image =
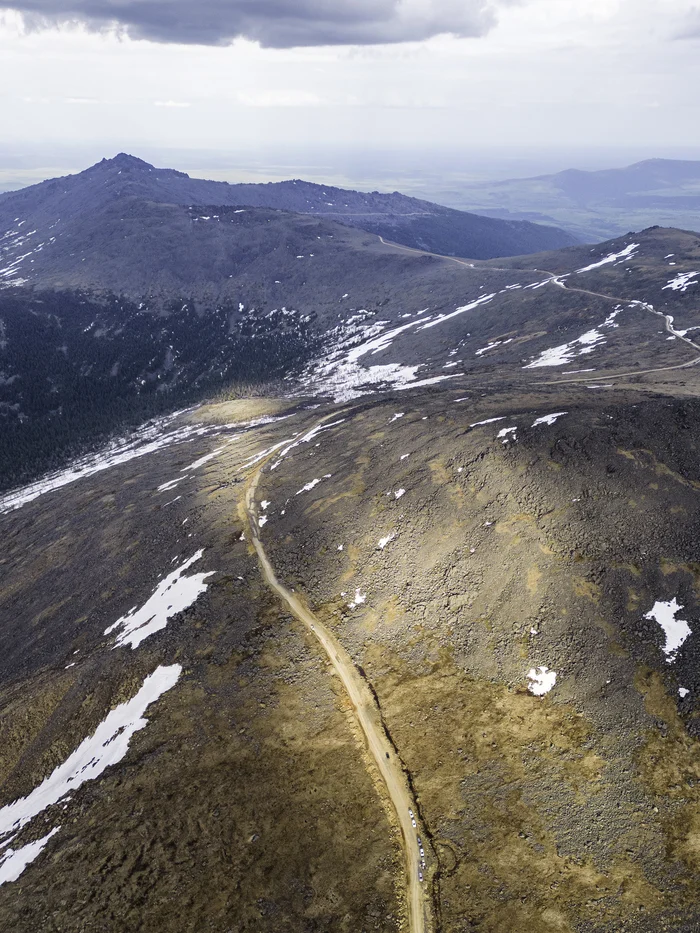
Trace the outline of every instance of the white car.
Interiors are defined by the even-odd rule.
[[[423,880],[423,875],[421,871],[419,871],[418,874],[418,878],[421,883]]]

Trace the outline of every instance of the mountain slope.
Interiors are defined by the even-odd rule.
[[[700,921],[696,837],[700,808],[697,781],[698,601],[695,553],[698,511],[697,400],[658,398],[656,382],[594,393],[581,386],[510,386],[508,376],[484,392],[483,380],[433,388],[336,406],[294,410],[277,400],[277,419],[255,426],[256,405],[211,406],[161,428],[162,446],[78,478],[1,516],[3,585],[0,596],[0,846],[0,926],[21,933],[33,933],[47,918],[68,933],[109,923],[111,930],[297,931],[406,930],[408,871],[420,882],[425,908],[445,932],[514,933],[528,928],[544,933],[693,933]],[[267,589],[250,543],[254,527],[279,577],[333,634],[373,693],[391,743],[420,807],[420,849],[407,864],[399,819],[359,736],[348,698],[311,632],[300,627]],[[668,651],[663,607],[684,626],[679,647]],[[242,504],[258,476],[250,519]],[[157,673],[162,686],[134,705]]]
[[[262,208],[194,208],[131,197],[103,203],[91,225],[77,212],[64,238],[27,256],[37,282],[0,290],[0,444],[5,464],[27,465],[23,443],[45,437],[49,452],[68,437],[92,440],[121,416],[139,417],[223,392],[231,380],[269,381],[267,398],[206,404],[168,415],[0,498],[0,929],[173,933],[316,933],[464,933],[696,933],[700,921],[698,734],[700,583],[698,564],[700,388],[699,235],[656,227],[597,246],[477,263],[422,254],[324,219]],[[104,290],[124,277],[133,293],[145,288],[154,269],[153,292],[131,298]]]
[[[367,194],[322,186],[298,180],[272,184],[238,185],[189,178],[186,174],[168,169],[158,169],[132,156],[122,154],[110,160],[105,160],[76,175],[52,180],[0,196],[0,232],[10,231],[17,222],[25,222],[24,232],[37,230],[35,241],[52,242],[52,237],[59,239],[78,220],[85,221],[111,206],[134,199],[161,204],[237,207],[245,206],[288,211],[319,216],[379,234],[407,245],[444,253],[482,259],[563,247],[576,242],[568,233],[530,223],[498,221],[455,210],[399,194]]]
[[[567,379],[606,384],[613,374],[684,367],[698,355],[696,331],[700,324],[694,295],[700,279],[700,237],[680,231],[652,229],[591,248],[582,247],[501,262],[466,263],[386,245],[367,235],[321,219],[255,209],[228,209],[212,216],[176,206],[146,205],[138,199],[90,233],[98,250],[71,257],[70,240],[36,254],[37,276],[51,281],[51,262],[70,262],[72,287],[37,290],[24,285],[0,291],[0,453],[1,487],[9,488],[110,432],[214,394],[271,382],[285,384],[291,394],[350,400],[392,388],[471,378],[528,385],[534,381]],[[145,285],[152,256],[159,256],[160,291],[137,299],[75,289],[80,282],[115,286],[123,274],[134,292]],[[181,262],[173,244],[191,246]]]
[[[604,200],[623,206],[636,197],[648,197],[652,199],[658,195],[676,196],[680,207],[687,202],[681,190],[685,188],[698,192],[691,200],[696,205],[700,190],[700,162],[662,159],[650,159],[622,168],[593,171],[567,170],[550,176],[542,176],[531,181],[546,181],[575,203],[585,205]]]

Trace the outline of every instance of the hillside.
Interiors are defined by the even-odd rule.
[[[665,335],[649,310],[627,306],[599,341],[584,341],[585,365],[606,371],[551,384],[566,365],[527,370],[522,359],[562,339],[553,326],[514,361],[487,368],[468,332],[478,318],[467,310],[421,333],[440,333],[448,359],[457,327],[475,369],[427,387],[375,386],[353,400],[333,404],[309,387],[301,404],[282,398],[207,406],[155,425],[138,437],[1,501],[0,698],[0,926],[32,933],[47,921],[70,933],[108,923],[111,930],[299,931],[403,930],[568,933],[693,933],[700,922],[696,834],[700,819],[697,717],[699,603],[696,552],[698,505],[698,383],[694,368],[616,377],[634,352],[671,368],[699,358],[698,351]],[[346,659],[380,716],[387,753],[406,780],[410,803],[398,810],[360,728],[359,712],[335,667]],[[611,293],[628,256],[574,276]],[[304,610],[298,614],[271,587],[260,554]],[[540,279],[542,302],[574,301],[554,279]],[[512,307],[493,299],[481,317],[514,325]],[[587,309],[587,301],[575,311],[579,323],[613,313],[614,301]],[[382,360],[404,358],[400,347],[386,327]],[[334,657],[322,646],[328,636],[340,647]],[[570,307],[559,324],[575,326]]]
[[[250,392],[267,383],[283,384],[291,394],[350,400],[384,389],[476,376],[486,385],[499,380],[590,378],[575,371],[596,372],[595,382],[620,368],[633,373],[674,364],[680,346],[694,347],[694,330],[700,326],[694,295],[700,269],[700,238],[678,230],[652,229],[592,248],[582,247],[501,262],[475,263],[444,259],[388,245],[328,221],[263,210],[222,209],[218,216],[136,202],[137,208],[114,221],[135,241],[126,250],[133,261],[123,265],[122,237],[107,237],[119,250],[110,265],[96,229],[96,251],[71,258],[76,275],[60,288],[38,290],[22,285],[0,291],[0,414],[4,426],[0,449],[0,488],[13,487],[109,434],[214,394]],[[123,269],[131,284],[144,282],[140,256],[160,256],[161,279],[158,292],[136,299],[76,289],[76,284],[96,277],[115,288]],[[172,261],[170,245],[186,228],[191,246],[189,264]],[[197,279],[188,299],[165,297],[177,291],[172,283],[187,274]],[[149,223],[146,239],[139,231],[142,212],[164,218],[156,238]],[[51,254],[37,253],[38,274],[50,280]]]
[[[622,168],[593,171],[570,169],[554,174],[464,187],[449,201],[462,207],[502,219],[525,219],[541,223],[562,226],[586,243],[617,236],[631,229],[639,229],[655,224],[700,231],[700,162],[664,159],[650,159]]]

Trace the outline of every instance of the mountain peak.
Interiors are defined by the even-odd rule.
[[[114,157],[110,159],[103,158],[100,162],[96,164],[93,168],[116,168],[120,170],[129,169],[133,169],[153,171],[155,167],[149,163],[130,154],[124,152],[120,152]]]

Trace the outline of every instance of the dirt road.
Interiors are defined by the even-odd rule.
[[[476,268],[475,264],[461,259],[414,248],[404,246],[385,240],[381,235],[377,235],[380,242],[384,245],[398,250],[416,254],[429,256],[450,261],[469,268]]]
[[[246,491],[245,506],[252,540],[266,582],[297,619],[302,622],[322,647],[344,687],[365,740],[366,748],[375,763],[395,811],[402,834],[406,861],[409,933],[435,933],[430,893],[432,876],[437,866],[434,855],[430,850],[426,833],[420,822],[417,806],[399,758],[384,725],[376,698],[350,656],[335,636],[304,604],[301,599],[278,580],[260,539],[255,494],[262,471],[262,466],[251,480]],[[421,855],[421,846],[424,853],[424,864]]]
[[[531,272],[550,276],[549,283],[569,291],[590,295],[617,303],[637,306],[648,312],[664,318],[666,331],[695,349],[700,351],[700,345],[673,328],[673,317],[658,311],[650,304],[641,300],[621,298],[581,288],[570,286],[562,280],[562,275],[539,269],[519,269],[504,267],[484,266],[492,271],[507,272]],[[695,366],[700,363],[700,356],[683,363],[650,369],[616,373],[601,372],[601,377],[608,379],[622,378],[683,369]],[[403,246],[384,240],[383,236],[377,236],[383,245],[399,250],[443,259],[473,269],[477,268],[475,264],[458,258]],[[539,381],[540,385],[556,385],[585,383],[590,382],[590,378],[578,378],[578,379]]]
[[[700,345],[684,335],[673,327],[673,317],[656,310],[650,303],[635,299],[625,299],[581,288],[570,286],[562,281],[561,277],[552,274],[551,283],[566,290],[589,295],[607,300],[622,305],[635,306],[664,319],[665,328],[668,333],[684,342],[696,350],[700,351]],[[622,378],[689,368],[700,363],[700,357],[696,357],[684,363],[644,370],[640,370],[618,373],[601,372],[601,378],[609,379]],[[556,380],[541,383],[547,385],[555,385],[590,382],[590,378],[567,380]]]

